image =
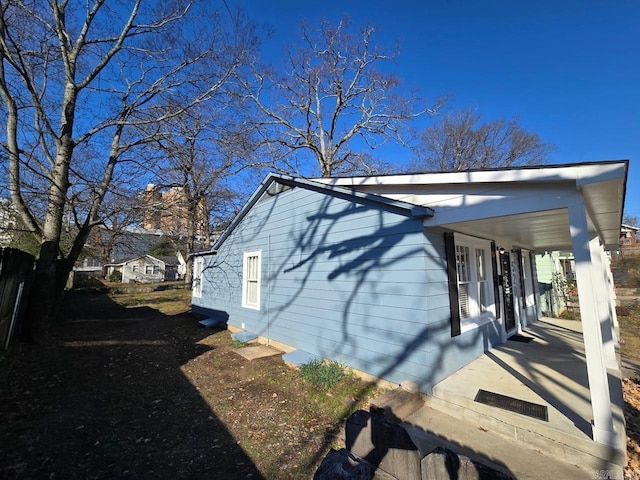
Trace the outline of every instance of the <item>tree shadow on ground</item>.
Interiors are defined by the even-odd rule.
[[[57,344],[39,348],[27,345],[14,349],[12,361],[1,364],[0,413],[5,428],[0,430],[0,443],[3,447],[0,459],[0,478],[192,478],[263,478],[257,468],[181,371],[181,366],[212,348],[197,342],[212,332],[197,327],[197,322],[189,314],[169,316],[149,308],[122,308],[103,294],[67,296],[65,314],[66,320],[55,328]]]

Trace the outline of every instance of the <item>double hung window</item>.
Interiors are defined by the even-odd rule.
[[[260,298],[261,276],[261,250],[243,252],[243,278],[242,301],[242,306],[250,309],[260,310]]]
[[[466,236],[455,234],[455,241],[456,269],[457,277],[459,310],[462,330],[477,324],[477,320],[490,315],[494,309],[493,278],[493,273],[491,265],[491,244],[487,241]]]

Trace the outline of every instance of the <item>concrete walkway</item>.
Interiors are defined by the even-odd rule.
[[[626,442],[622,405],[622,394],[619,371],[609,370],[615,426],[619,434],[619,448],[613,449],[595,443],[591,438],[591,424],[592,414],[580,322],[545,318],[524,329],[523,335],[535,338],[530,344],[511,340],[492,350],[435,386],[424,408],[408,418],[408,422],[431,434],[493,459],[498,465],[503,465],[518,478],[589,478],[595,471],[608,470],[619,472],[626,462],[625,454]],[[480,389],[545,406],[548,410],[548,422],[473,401]]]

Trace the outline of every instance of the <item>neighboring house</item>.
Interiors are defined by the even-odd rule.
[[[640,244],[637,239],[638,232],[640,228],[635,226],[623,224],[621,225],[620,244],[622,248],[628,247],[632,248],[640,246]]]
[[[184,279],[185,276],[187,272],[187,265],[188,253],[185,251],[181,251],[179,250],[176,255],[178,260],[179,264],[177,268],[178,277],[182,279]]]
[[[542,314],[546,316],[559,317],[567,307],[566,296],[569,292],[571,288],[575,286],[575,263],[572,253],[568,252],[551,251],[535,255],[535,260],[538,284],[538,290],[540,297],[540,309]]]
[[[621,225],[620,240],[620,255],[640,255],[640,243],[637,238],[640,229],[639,227],[623,224]]]
[[[608,444],[614,433],[607,368],[618,368],[615,352],[613,284],[605,249],[618,248],[628,161],[471,171],[307,180],[269,174],[211,250],[194,256],[193,311],[226,321],[229,327],[257,334],[261,339],[339,362],[351,368],[396,383],[406,380],[414,381],[428,395],[434,385],[541,317],[534,254],[552,250],[573,251],[593,412],[593,439]]]
[[[541,301],[541,311],[545,315],[558,317],[566,308],[566,293],[570,293],[575,285],[575,262],[572,252],[565,252],[551,251],[536,255],[536,266],[538,277],[538,285]],[[637,235],[640,228],[629,225],[621,224],[620,235],[620,248],[616,251],[620,255],[629,255],[640,254],[640,244],[637,240]],[[612,252],[608,250],[609,259]]]
[[[65,288],[70,289],[76,287],[85,285],[90,282],[103,279],[103,267],[102,263],[99,259],[92,257],[85,257],[78,260],[69,274]]]
[[[165,256],[156,257],[149,255],[144,255],[139,257],[133,258],[119,263],[107,264],[107,279],[113,272],[122,272],[122,283],[154,283],[166,281],[173,281],[178,279],[178,269],[179,263],[177,257]]]

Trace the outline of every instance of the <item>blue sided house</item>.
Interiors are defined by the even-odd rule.
[[[246,205],[210,251],[198,254],[194,260],[193,311],[269,342],[319,358],[335,360],[355,370],[395,383],[413,381],[428,395],[433,386],[541,317],[534,254],[549,251],[572,251],[575,259],[587,365],[594,412],[594,440],[604,439],[611,430],[607,370],[615,364],[616,321],[613,286],[606,249],[618,248],[628,166],[628,161],[604,162],[474,171],[339,178],[303,179],[270,174],[264,179]]]

